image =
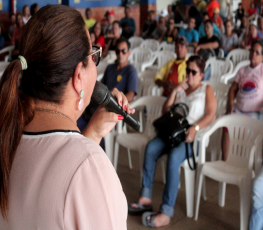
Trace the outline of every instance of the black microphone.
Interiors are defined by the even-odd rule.
[[[124,122],[128,124],[130,126],[135,130],[138,131],[140,127],[140,122],[135,119],[130,115],[125,112],[121,106],[120,107],[115,97],[111,94],[106,85],[105,85],[100,82],[96,81],[96,82],[92,96],[92,98],[97,104],[101,104],[102,105],[110,111],[120,115],[124,117]]]

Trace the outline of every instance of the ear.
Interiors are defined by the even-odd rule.
[[[84,66],[82,62],[79,62],[75,69],[74,74],[72,78],[73,87],[78,95],[79,95],[80,91],[81,93],[82,88],[82,84],[84,76],[84,71],[83,73],[84,67]]]
[[[201,73],[200,76],[201,81],[202,80],[204,76],[204,73]]]

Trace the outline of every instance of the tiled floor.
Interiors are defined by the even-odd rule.
[[[239,221],[240,217],[239,208],[239,189],[235,186],[227,185],[225,207],[218,207],[218,183],[210,179],[206,179],[207,196],[207,200],[205,201],[201,199],[201,202],[198,221],[196,221],[192,218],[188,218],[186,215],[186,204],[185,195],[184,174],[182,168],[181,173],[181,184],[175,206],[174,216],[171,221],[170,225],[159,229],[170,230],[168,229],[189,230],[232,230],[240,228]],[[118,168],[117,172],[121,181],[125,193],[129,204],[130,203],[138,199],[140,187],[140,176],[138,160],[139,160],[137,152],[132,152],[133,169],[129,169],[128,162],[127,152],[124,148],[120,148]],[[161,168],[160,164],[157,164],[157,168],[153,190],[153,205],[154,211],[158,211],[159,206],[161,203],[164,185],[162,181]],[[140,216],[128,216],[127,226],[128,224],[128,230],[149,229],[142,225]]]

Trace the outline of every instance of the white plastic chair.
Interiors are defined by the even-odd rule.
[[[128,60],[129,60],[130,63],[136,68],[137,72],[142,72],[142,65],[150,60],[151,60],[152,56],[153,56],[152,51],[146,48],[138,47],[132,50]]]
[[[174,52],[166,51],[156,51],[158,52],[154,52],[152,59],[147,62],[143,63],[141,67],[141,68],[143,72],[146,68],[157,71],[159,69],[164,66],[167,62],[174,58],[176,58],[176,54]],[[157,61],[157,64],[153,64],[156,63]]]
[[[233,68],[235,69],[236,65],[242,61],[250,59],[249,58],[249,51],[244,49],[238,48],[236,49],[235,49],[229,52],[226,58],[227,60],[231,60],[233,64]]]
[[[224,50],[221,48],[219,48],[218,58],[224,58]]]
[[[204,81],[201,83],[206,85],[208,84],[213,88],[217,101],[217,109],[215,118],[217,119],[218,118],[224,115],[226,111],[227,98],[229,89],[229,86],[223,83],[218,82]],[[221,130],[217,130],[210,139],[211,153],[211,161],[215,161],[216,160],[221,159],[221,144],[222,130],[220,129]]]
[[[173,43],[168,43],[165,41],[161,43],[159,47],[159,50],[157,51],[167,51],[174,52],[175,50],[175,44]]]
[[[233,71],[233,65],[231,61],[229,60],[224,60],[218,59],[215,57],[211,57],[213,58],[209,58],[206,62],[206,69],[210,64],[211,70],[211,75],[209,81],[220,82],[221,82],[221,78],[225,77],[224,76],[224,75],[229,74]]]
[[[225,203],[225,193],[226,183],[237,185],[239,187],[240,195],[240,229],[244,230],[248,228],[248,224],[251,195],[251,190],[252,170],[255,152],[262,142],[263,138],[262,132],[263,128],[263,123],[261,121],[241,115],[227,115],[218,119],[211,125],[209,129],[203,132],[200,142],[199,149],[199,159],[197,171],[197,196],[196,203],[195,220],[197,220],[198,216],[202,184],[204,175],[218,181],[219,181],[219,206],[223,207]],[[206,162],[206,158],[205,143],[212,133],[217,129],[223,127],[227,127],[229,132],[230,140],[229,154],[226,161],[220,161]]]
[[[166,99],[165,97],[153,96],[145,96],[147,97],[142,97],[138,99],[130,104],[131,108],[133,108],[145,106],[146,108],[145,128],[143,133],[129,133],[125,134],[117,135],[115,144],[114,153],[114,167],[117,172],[118,157],[119,153],[119,144],[131,150],[139,152],[139,158],[141,177],[142,175],[142,168],[144,152],[146,145],[149,141],[149,140],[153,138],[155,134],[154,128],[152,124],[154,120],[160,116],[161,114],[162,107]]]
[[[140,46],[140,44],[145,40],[143,38],[135,36],[132,37],[128,39],[130,40],[127,41],[129,41],[131,46],[130,47],[131,50],[135,48]]]
[[[143,41],[140,45],[140,47],[144,48],[148,48],[149,49],[153,52],[158,51],[159,47],[159,42],[157,40],[153,39],[147,39]]]
[[[0,54],[7,53],[9,54],[5,56],[5,60],[3,61],[7,62],[11,59],[12,51],[14,50],[15,46],[14,45],[8,46],[0,50]]]
[[[238,72],[242,67],[250,65],[250,60],[245,60],[243,61],[242,61],[236,65],[236,66],[232,72],[233,73],[224,74],[226,75],[222,76],[221,81],[222,82],[225,84],[229,84],[233,81],[236,76]]]
[[[9,64],[9,62],[0,62],[0,80],[6,68]]]
[[[149,93],[149,88],[153,85],[155,85],[154,80],[156,72],[157,71],[151,70],[147,70],[138,74],[140,82],[140,86],[138,92],[138,97],[146,96],[150,96]]]
[[[116,61],[117,57],[116,52],[113,50],[109,50],[107,56],[105,58],[104,57],[102,61],[106,62],[110,64],[114,63]]]
[[[105,61],[101,61],[97,67],[97,80],[100,81],[101,81],[102,77],[103,79],[104,73],[106,69],[109,64],[110,63],[108,63]]]

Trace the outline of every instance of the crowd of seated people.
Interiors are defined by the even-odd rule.
[[[186,99],[188,95],[198,93],[209,96],[209,101],[200,101],[203,109],[200,115],[200,126],[204,127],[211,122],[216,110],[216,102],[211,87],[203,87],[200,80],[209,80],[209,76],[204,69],[207,52],[212,50],[213,55],[218,55],[220,47],[224,52],[225,58],[230,51],[240,47],[250,51],[250,65],[241,69],[230,89],[228,97],[227,114],[234,113],[239,113],[257,118],[263,102],[261,97],[257,105],[255,98],[251,101],[243,95],[242,85],[244,81],[255,81],[260,90],[263,85],[261,78],[263,55],[263,44],[261,40],[263,36],[263,7],[258,7],[252,2],[246,13],[240,2],[233,21],[231,14],[229,0],[223,1],[212,0],[207,2],[203,0],[193,0],[192,4],[188,4],[188,12],[184,15],[178,5],[169,5],[159,14],[152,10],[148,11],[148,18],[144,23],[139,34],[143,39],[154,39],[160,42],[175,43],[176,58],[172,59],[157,71],[154,81],[156,85],[164,88],[163,95],[168,98],[162,110],[167,111],[176,98]],[[125,94],[129,102],[133,101],[138,89],[138,75],[136,69],[128,63],[130,52],[130,45],[128,39],[136,35],[136,22],[131,16],[131,8],[127,5],[124,9],[124,17],[118,21],[113,10],[108,10],[105,14],[103,19],[99,20],[92,18],[92,8],[86,8],[84,19],[86,27],[89,31],[92,45],[96,45],[102,47],[104,58],[108,55],[109,51],[115,51],[117,56],[116,62],[108,66],[101,81],[111,90],[115,87]],[[145,222],[147,226],[158,227],[169,224],[176,198],[178,187],[178,167],[185,158],[177,158],[177,152],[181,149],[173,148],[169,160],[172,164],[176,163],[177,168],[168,168],[173,176],[167,178],[166,189],[163,194],[164,200],[158,214],[154,213],[145,216]],[[156,160],[160,156],[165,144],[157,137],[148,143],[145,153],[142,190],[138,202],[129,205],[130,214],[151,209],[151,189]],[[18,55],[18,47],[24,25],[39,8],[37,4],[33,4],[30,9],[27,5],[23,7],[23,13],[11,14],[8,35],[11,45],[15,45],[14,55]],[[257,211],[259,206],[263,209],[263,203],[257,200],[259,194],[256,190],[263,187],[261,180],[263,176],[263,169],[254,186],[254,199],[252,203],[251,226],[259,221],[254,216],[259,215]],[[223,160],[227,159],[227,153],[229,138],[226,130],[224,130],[222,140]],[[87,109],[82,118],[87,123],[95,109]],[[6,43],[0,22],[0,50]],[[187,54],[189,45],[194,47],[194,56],[187,59]],[[193,141],[196,131],[188,130],[189,143]],[[192,123],[196,125],[197,120],[193,119]],[[182,27],[187,23],[187,28]],[[233,105],[236,98],[236,106]]]

